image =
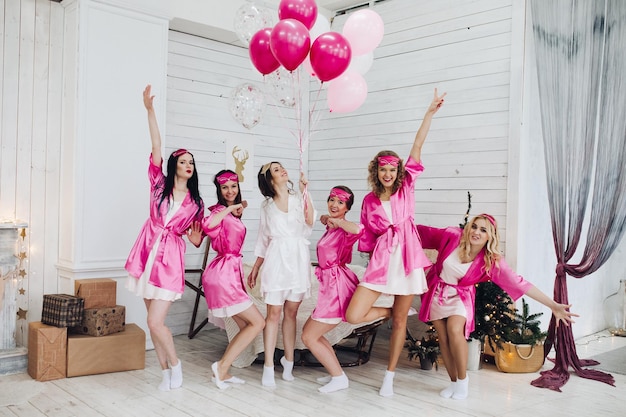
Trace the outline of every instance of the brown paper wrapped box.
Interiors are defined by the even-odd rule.
[[[124,331],[99,337],[77,334],[68,335],[67,352],[67,376],[71,377],[141,369],[145,368],[145,346],[146,336],[144,331],[134,323],[127,323]]]
[[[84,299],[84,308],[87,309],[105,307],[116,307],[116,280],[105,278],[99,278],[97,279],[81,279],[75,281],[75,295]]]
[[[84,309],[82,324],[69,330],[73,333],[87,334],[93,336],[103,336],[114,333],[124,331],[125,327],[125,306],[118,305],[114,307],[108,307],[88,309]]]
[[[45,294],[43,297],[43,304],[41,321],[42,323],[58,327],[70,327],[78,325],[83,321],[84,301],[82,298],[66,294]]]
[[[28,374],[34,379],[38,381],[46,381],[64,378],[66,377],[66,359],[67,337],[67,328],[48,325],[41,322],[30,322],[29,327],[28,354]]]

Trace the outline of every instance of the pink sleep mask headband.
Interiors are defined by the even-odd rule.
[[[351,194],[342,189],[338,188],[332,188],[330,192],[329,198],[330,197],[335,197],[344,202],[346,202],[350,200]]]
[[[185,153],[190,153],[185,149],[181,148],[173,152],[172,155],[173,157],[177,157]]]
[[[494,227],[497,227],[497,223],[494,217],[488,214],[484,213],[483,213],[479,215],[479,217],[483,217],[487,219]]]
[[[395,167],[397,167],[399,163],[400,159],[400,158],[397,157],[392,155],[388,155],[384,156],[379,156],[378,159],[378,166],[391,165]]]
[[[216,179],[219,184],[222,185],[229,181],[238,182],[238,175],[234,173],[229,172],[225,172],[218,176]]]

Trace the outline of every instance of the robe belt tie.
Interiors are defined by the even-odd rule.
[[[470,287],[450,284],[446,282],[439,278],[437,285],[439,293],[438,299],[439,305],[443,305],[444,301],[447,300],[448,296],[446,289],[449,287],[455,288],[460,297],[462,292],[468,293],[465,295],[469,296],[470,292]]]

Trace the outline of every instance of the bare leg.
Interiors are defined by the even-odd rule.
[[[283,336],[284,356],[281,360],[281,364],[283,367],[283,379],[291,382],[294,378],[292,374],[294,357],[294,353],[297,329],[297,313],[301,302],[286,301],[284,304],[282,330]]]
[[[168,369],[169,364],[175,365],[179,363],[176,353],[172,335],[169,329],[165,324],[165,318],[173,302],[168,301],[167,300],[144,300],[148,311],[147,322],[152,340],[155,346],[156,354],[162,369]]]
[[[437,332],[441,351],[448,374],[452,382],[449,386],[440,392],[440,395],[445,398],[463,399],[467,397],[468,387],[468,382],[466,370],[467,366],[468,347],[464,332],[465,330],[466,318],[462,316],[454,315],[446,319],[432,321]]]
[[[390,340],[388,370],[393,372],[396,368],[400,355],[403,349],[406,338],[406,329],[408,313],[414,298],[414,295],[396,295],[394,298],[394,302],[392,310],[392,331]]]
[[[388,365],[383,382],[379,391],[379,395],[386,397],[390,397],[394,394],[393,389],[393,380],[395,375],[395,371],[406,337],[406,331],[407,315],[413,301],[414,295],[396,295],[394,298],[394,304],[392,310],[392,331],[390,340]]]
[[[275,386],[274,377],[274,354],[276,346],[279,324],[282,311],[282,306],[278,305],[269,305],[268,303],[265,325],[263,332],[264,340],[264,349],[265,355],[264,368],[262,380],[262,385],[267,386]]]
[[[319,322],[309,317],[304,326],[302,337],[304,343],[330,374],[326,384],[318,389],[321,393],[329,393],[349,388],[349,381],[342,369],[334,350],[324,335],[338,325]]]
[[[234,361],[239,355],[254,339],[263,329],[265,325],[265,321],[257,308],[253,305],[244,311],[232,317],[241,330],[233,338],[228,345],[221,359],[218,363],[219,380],[226,381],[232,377],[229,373],[230,367]]]
[[[346,318],[349,323],[354,324],[370,322],[380,318],[385,318],[390,316],[390,312],[388,308],[377,307],[373,307],[373,305],[379,297],[380,293],[359,285],[354,293],[346,312]]]
[[[147,310],[147,322],[160,366],[161,366],[163,378],[158,388],[163,391],[168,391],[172,388],[179,388],[182,384],[182,370],[180,362],[177,357],[172,336],[170,331],[165,324],[165,318],[173,302],[162,300],[143,299]],[[174,376],[172,371],[169,367],[171,363],[176,371]]]
[[[332,377],[340,376],[343,372],[334,350],[324,335],[338,325],[319,322],[309,317],[304,326],[302,336],[302,341],[329,373]]]

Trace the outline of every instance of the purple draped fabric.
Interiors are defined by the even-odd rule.
[[[624,160],[626,153],[626,123],[624,119],[624,97],[626,93],[626,55],[623,44],[626,37],[626,2],[618,0],[588,1],[556,0],[552,1],[532,0],[531,5],[537,62],[548,193],[554,243],[557,261],[554,298],[558,303],[569,304],[566,277],[582,278],[594,272],[607,261],[622,238],[626,221],[626,170]],[[613,375],[584,367],[598,365],[598,361],[578,359],[571,326],[557,326],[552,315],[545,347],[546,355],[554,345],[556,353],[553,369],[543,372],[531,385],[558,391],[570,378],[570,366],[578,376],[614,385]],[[583,254],[578,263],[570,263],[575,253],[579,253],[582,248]],[[587,236],[584,245],[580,244],[585,231]]]

